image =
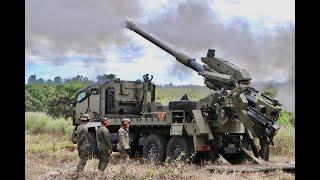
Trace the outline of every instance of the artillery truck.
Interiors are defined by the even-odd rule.
[[[179,62],[203,76],[205,85],[212,90],[210,94],[197,101],[190,100],[185,96],[178,100],[172,101],[165,105],[155,101],[155,85],[152,81],[152,75],[145,74],[142,80],[128,81],[117,79],[111,80],[84,88],[78,92],[74,103],[73,124],[77,127],[80,123],[79,118],[82,113],[88,113],[92,119],[88,122],[89,140],[92,155],[96,155],[96,131],[100,124],[100,119],[107,116],[111,121],[109,128],[113,151],[117,151],[115,147],[118,141],[117,132],[123,118],[130,118],[132,122],[129,131],[131,135],[131,156],[142,157],[148,161],[163,162],[167,158],[173,160],[179,158],[184,161],[197,162],[204,159],[229,163],[233,164],[241,162],[249,157],[256,162],[269,161],[269,145],[273,144],[273,139],[280,127],[277,123],[281,109],[281,104],[275,99],[255,90],[250,84],[251,77],[248,72],[224,59],[215,57],[215,50],[209,49],[206,57],[201,58],[202,64],[182,53],[176,51],[139,28],[132,21],[126,21],[126,28],[140,35],[176,58]],[[76,128],[73,137],[73,142],[76,143]]]

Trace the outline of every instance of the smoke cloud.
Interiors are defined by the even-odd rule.
[[[40,59],[57,64],[63,62],[64,57],[75,55],[82,55],[88,57],[84,62],[95,60],[100,61],[105,59],[104,49],[110,45],[121,45],[126,46],[127,39],[122,32],[127,31],[124,27],[124,20],[130,19],[134,21],[142,28],[162,41],[192,57],[196,57],[198,62],[201,60],[197,57],[200,53],[205,56],[208,48],[216,49],[216,56],[231,61],[246,70],[252,75],[253,81],[272,81],[282,76],[286,81],[285,85],[281,86],[278,94],[280,99],[290,111],[294,111],[294,90],[295,30],[294,25],[287,27],[280,27],[274,32],[266,32],[262,34],[254,34],[248,22],[242,18],[235,18],[229,23],[220,22],[218,17],[205,1],[184,1],[177,3],[170,3],[160,15],[143,23],[138,21],[142,14],[141,4],[134,1],[124,0],[113,1],[109,0],[53,0],[26,0],[25,28],[26,38],[26,56]],[[192,71],[175,62],[175,66],[168,72],[182,79],[189,76]]]
[[[43,60],[57,62],[65,56],[76,54],[81,54],[99,59],[103,56],[101,52],[107,45],[114,44],[123,44],[125,36],[120,36],[124,26],[123,21],[129,17],[134,20],[139,14],[139,8],[133,1],[125,0],[112,1],[112,0],[64,0],[26,0],[25,30],[26,36],[26,55],[33,56],[41,56]]]
[[[200,52],[204,52],[203,57],[208,48],[216,49],[216,56],[221,57],[234,63],[246,70],[251,74],[253,81],[272,81],[282,76],[286,81],[285,86],[280,86],[279,97],[290,110],[294,111],[294,80],[295,44],[295,30],[293,25],[286,27],[280,27],[272,32],[266,32],[262,34],[254,34],[251,30],[251,28],[245,20],[240,18],[234,18],[230,23],[226,24],[218,21],[219,18],[212,11],[207,4],[191,1],[187,1],[182,3],[178,4],[177,8],[168,11],[159,18],[151,20],[147,23],[141,25],[142,28],[159,38],[164,42],[169,44],[178,50],[183,51],[191,57]],[[180,66],[176,66],[170,71],[175,75],[182,77],[188,77],[189,70],[183,73],[184,69]],[[200,58],[196,60],[200,63]]]

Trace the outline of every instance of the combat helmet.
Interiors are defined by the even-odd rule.
[[[123,124],[127,123],[130,124],[131,122],[131,120],[127,118],[123,118],[125,119],[122,119],[121,123]]]
[[[109,118],[105,117],[103,118],[101,118],[101,122],[106,121],[109,123],[111,122]]]
[[[89,114],[82,114],[80,118],[80,121],[89,121],[90,119],[90,118]]]

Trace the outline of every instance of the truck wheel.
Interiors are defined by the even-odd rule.
[[[186,100],[181,100],[177,101],[173,101],[169,102],[168,106],[169,110],[182,110],[189,111],[194,110],[198,108],[198,102],[194,101]]]
[[[167,156],[171,162],[171,160],[174,162],[179,161],[185,163],[190,161],[191,159],[191,154],[188,143],[187,139],[184,137],[171,137],[167,145]]]
[[[151,134],[146,138],[143,149],[143,155],[144,159],[148,162],[155,163],[159,163],[164,162],[165,158],[166,145],[166,141],[161,135],[155,134]]]

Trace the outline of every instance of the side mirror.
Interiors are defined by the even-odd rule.
[[[76,100],[72,101],[71,101],[69,105],[72,107],[75,107]]]

